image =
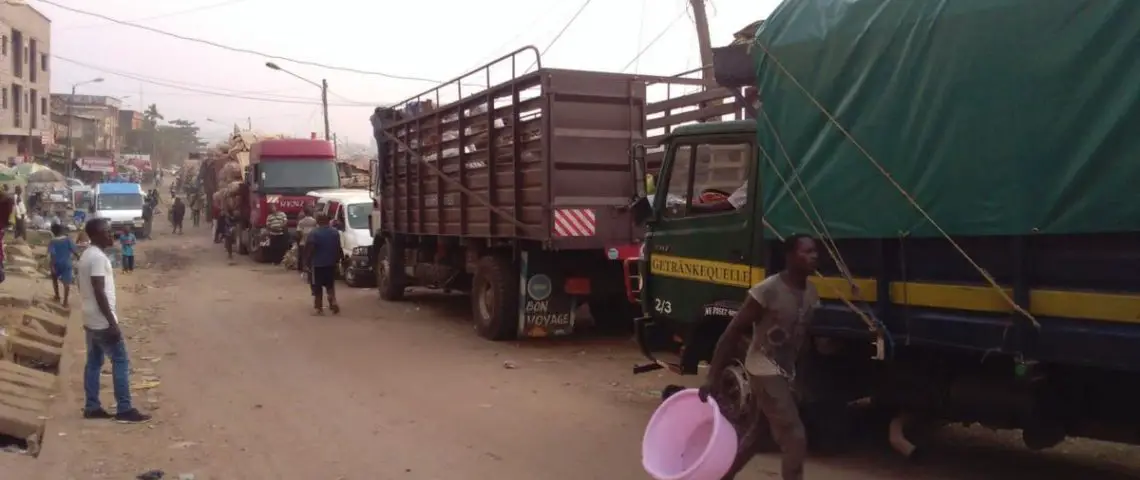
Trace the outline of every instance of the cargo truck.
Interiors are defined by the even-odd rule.
[[[697,120],[683,116],[647,119],[646,87],[655,82],[697,83],[690,80],[544,68],[534,47],[526,47],[387,109],[377,109],[384,121],[376,133],[381,155],[372,167],[374,197],[372,254],[381,298],[391,301],[402,299],[408,287],[425,287],[449,291],[470,292],[475,326],[479,335],[493,340],[570,334],[579,323],[579,306],[586,305],[597,326],[631,326],[638,307],[627,299],[622,259],[635,257],[642,232],[631,220],[629,208],[635,185],[630,159],[631,147],[643,143],[647,122],[661,129],[675,123]],[[492,72],[510,72],[507,81],[491,82]],[[531,63],[539,68],[524,74]],[[472,89],[475,82],[490,86]]]
[[[1140,52],[1140,5],[1129,1],[1049,2],[998,0],[887,2],[872,0],[802,0],[785,2],[764,22],[751,45],[718,49],[714,69],[721,84],[736,90],[754,86],[762,102],[751,120],[686,126],[663,139],[665,157],[643,217],[648,235],[640,258],[644,317],[636,323],[637,339],[650,362],[634,372],[666,368],[679,374],[697,374],[752,284],[781,269],[778,238],[802,232],[818,237],[822,258],[816,285],[824,302],[814,319],[795,379],[810,442],[819,447],[842,445],[858,405],[867,405],[890,421],[891,442],[900,452],[912,453],[915,427],[957,422],[1020,430],[1026,446],[1047,449],[1069,435],[1140,444],[1140,197],[1136,192],[1140,138],[1129,132],[1140,114],[1135,70],[1126,68]],[[749,375],[736,363],[723,376],[721,405],[736,422],[755,414],[745,394]],[[744,184],[749,200],[742,208],[701,213],[702,192],[733,190]],[[710,181],[704,176],[720,154],[748,159],[733,181]]]

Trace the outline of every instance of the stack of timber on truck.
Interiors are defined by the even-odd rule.
[[[645,140],[647,122],[653,130],[664,131],[674,124],[702,120],[702,113],[667,114],[729,93],[703,94],[666,105],[646,106],[646,85],[661,78],[608,73],[542,68],[536,49],[529,46],[388,109],[379,162],[373,169],[374,193],[380,208],[374,209],[374,247],[378,287],[383,299],[400,300],[408,287],[418,286],[471,292],[476,332],[489,339],[566,335],[575,329],[578,305],[587,304],[596,323],[630,325],[638,309],[627,298],[620,258],[637,252],[642,231],[632,223],[628,207],[635,190],[629,152]],[[461,94],[469,80],[488,78],[492,68],[520,70],[533,62],[540,68],[467,96]],[[448,89],[456,91],[459,100],[436,107]],[[723,113],[733,108],[717,105],[716,110]],[[697,81],[677,79],[690,85]]]
[[[1047,448],[1072,435],[1140,444],[1140,220],[1139,138],[1131,130],[1140,115],[1139,74],[1129,67],[1140,54],[1140,3],[1130,1],[1060,2],[985,0],[886,2],[878,0],[798,0],[785,2],[760,26],[752,43],[716,51],[717,80],[733,88],[755,86],[763,103],[753,120],[681,127],[670,136],[647,223],[642,300],[649,317],[637,323],[639,344],[655,366],[695,375],[739,307],[748,286],[783,268],[777,238],[801,232],[821,237],[821,278],[814,281],[824,302],[809,328],[796,379],[809,439],[817,447],[836,446],[847,434],[853,401],[869,398],[878,411],[893,414],[892,443],[908,452],[903,432],[908,422],[971,423],[1019,430],[1030,448]],[[736,182],[747,182],[748,202],[736,210],[707,214],[689,208],[707,187],[682,146],[733,144],[751,153],[750,166]],[[723,375],[721,404],[733,419],[747,418],[748,373],[734,364]]]

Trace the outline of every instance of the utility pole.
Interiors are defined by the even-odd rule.
[[[326,142],[330,140],[330,130],[328,110],[328,84],[326,79],[322,79],[321,84],[321,96],[323,116],[324,126],[324,134]]]
[[[75,87],[79,87],[78,84],[73,84],[72,89],[72,95],[67,98],[67,177],[75,177],[75,172],[71,169],[75,168],[75,150],[72,149],[71,130],[71,125],[75,123],[75,118],[72,114],[72,104],[75,99]]]
[[[334,133],[332,136],[332,140],[334,148],[334,158],[338,158],[339,160],[339,153],[337,135]]]
[[[690,4],[693,12],[694,21],[697,31],[697,37],[702,69],[702,78],[706,86],[711,88],[716,86],[716,82],[712,72],[713,58],[707,14],[705,7],[705,0],[690,0]]]

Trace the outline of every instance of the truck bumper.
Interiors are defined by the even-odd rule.
[[[373,272],[373,266],[368,255],[351,255],[348,268],[352,270],[357,275],[371,275]]]

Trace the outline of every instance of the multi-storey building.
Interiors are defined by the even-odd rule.
[[[6,2],[0,4],[0,162],[6,163],[17,161],[37,151],[42,151],[44,139],[51,141],[52,124],[49,114],[50,80],[51,22],[47,17],[30,5]]]

